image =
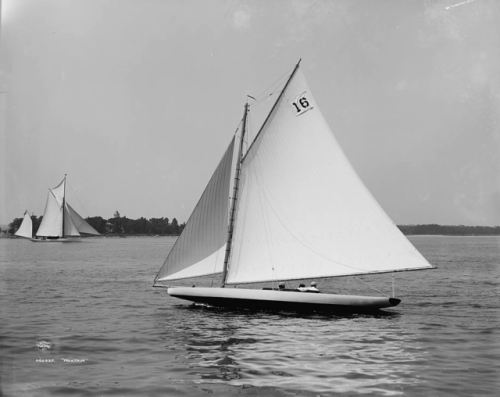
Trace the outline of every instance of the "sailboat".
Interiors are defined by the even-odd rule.
[[[245,104],[238,145],[236,141],[238,132],[234,136],[182,232],[155,278],[153,286],[166,287],[169,296],[212,306],[278,310],[305,310],[341,312],[368,312],[398,305],[401,300],[393,296],[367,296],[301,292],[297,289],[280,290],[274,286],[279,282],[396,272],[433,268],[400,231],[366,188],[346,158],[322,114],[301,71],[299,60],[258,133],[244,151],[249,105]],[[171,286],[172,281],[221,273],[222,279],[220,288]],[[240,287],[257,283],[271,283],[271,287],[259,289]],[[233,166],[233,151],[238,150]],[[233,177],[232,196],[230,192]]]
[[[30,239],[33,237],[33,225],[31,217],[27,210],[26,210],[24,215],[23,220],[18,230],[16,231],[15,236]]]
[[[34,242],[80,242],[82,237],[99,236],[100,234],[73,209],[66,200],[66,174],[64,178],[56,187],[49,189],[47,200],[43,217],[35,238],[30,239]],[[23,227],[24,221],[19,229]]]

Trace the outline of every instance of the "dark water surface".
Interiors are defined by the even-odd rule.
[[[165,290],[151,287],[153,279],[173,242],[174,238],[114,238],[90,239],[78,244],[36,244],[23,240],[0,240],[0,395],[9,396],[283,396],[495,396],[500,395],[500,237],[451,237],[423,236],[410,238],[413,243],[431,263],[438,266],[437,270],[401,273],[395,276],[396,295],[404,301],[387,316],[354,315],[350,316],[256,313],[195,307],[167,296]],[[341,278],[321,282],[322,291],[376,295],[375,287],[389,296],[392,288],[391,275],[371,277]]]

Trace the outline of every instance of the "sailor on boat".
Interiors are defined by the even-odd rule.
[[[311,281],[311,287],[307,288],[308,292],[319,292],[317,293],[321,292],[317,289],[317,284],[314,280],[312,283]]]
[[[305,287],[305,285],[301,283],[297,289],[297,290],[301,292],[314,292],[318,293],[320,292],[317,288],[317,283],[313,281],[312,283],[311,281],[311,287]]]

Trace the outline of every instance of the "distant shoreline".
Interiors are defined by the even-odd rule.
[[[179,237],[179,235],[164,235],[130,234],[103,234],[105,235],[96,236],[84,237],[84,239],[91,239],[114,238],[143,238],[147,237],[151,238],[174,237]],[[403,234],[407,237],[428,237],[432,236],[443,237],[500,237],[500,234],[436,234],[432,234],[429,233],[425,234]],[[4,233],[0,234],[0,239],[22,239],[24,238]]]
[[[500,226],[490,227],[492,226],[467,226],[463,225],[453,226],[447,225],[427,224],[425,225],[397,225],[401,232],[407,236],[427,235],[456,236],[500,236]]]
[[[429,236],[438,237],[500,237],[500,235],[498,234],[478,234],[480,235],[474,234],[405,234],[406,237],[431,237]]]
[[[487,237],[500,236],[500,226],[469,226],[461,225],[455,226],[431,224],[427,224],[423,225],[396,225],[405,236],[464,236]],[[131,237],[179,237],[179,233],[110,233],[103,233],[96,238],[109,237],[116,237],[120,238]],[[13,238],[13,236],[3,231],[0,234],[0,238]]]

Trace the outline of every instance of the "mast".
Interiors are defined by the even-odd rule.
[[[66,182],[66,178],[67,174],[65,174],[64,183],[63,197],[62,206],[62,235],[63,239],[65,235],[65,210],[65,194]]]
[[[234,216],[236,205],[237,196],[239,185],[240,176],[242,160],[243,156],[243,146],[244,138],[246,130],[246,123],[248,111],[248,103],[246,103],[244,107],[244,112],[242,124],[242,130],[240,138],[238,153],[236,163],[236,169],[234,181],[233,193],[230,211],[229,223],[228,228],[228,235],[225,254],[223,272],[222,283],[222,287],[225,286],[232,241],[234,225]]]
[[[236,165],[235,181],[233,189],[233,195],[231,205],[228,231],[228,235],[223,270],[222,283],[221,287],[225,287],[227,275],[228,265],[231,249],[234,225],[234,216],[239,185],[241,166],[244,159],[243,152],[243,144],[246,131],[246,123],[249,106],[247,102],[245,105],[243,118],[242,129],[238,154]],[[247,151],[248,152],[259,135],[279,102],[289,83],[292,79],[300,64],[301,60],[300,58],[292,72],[279,96],[257,134]]]

